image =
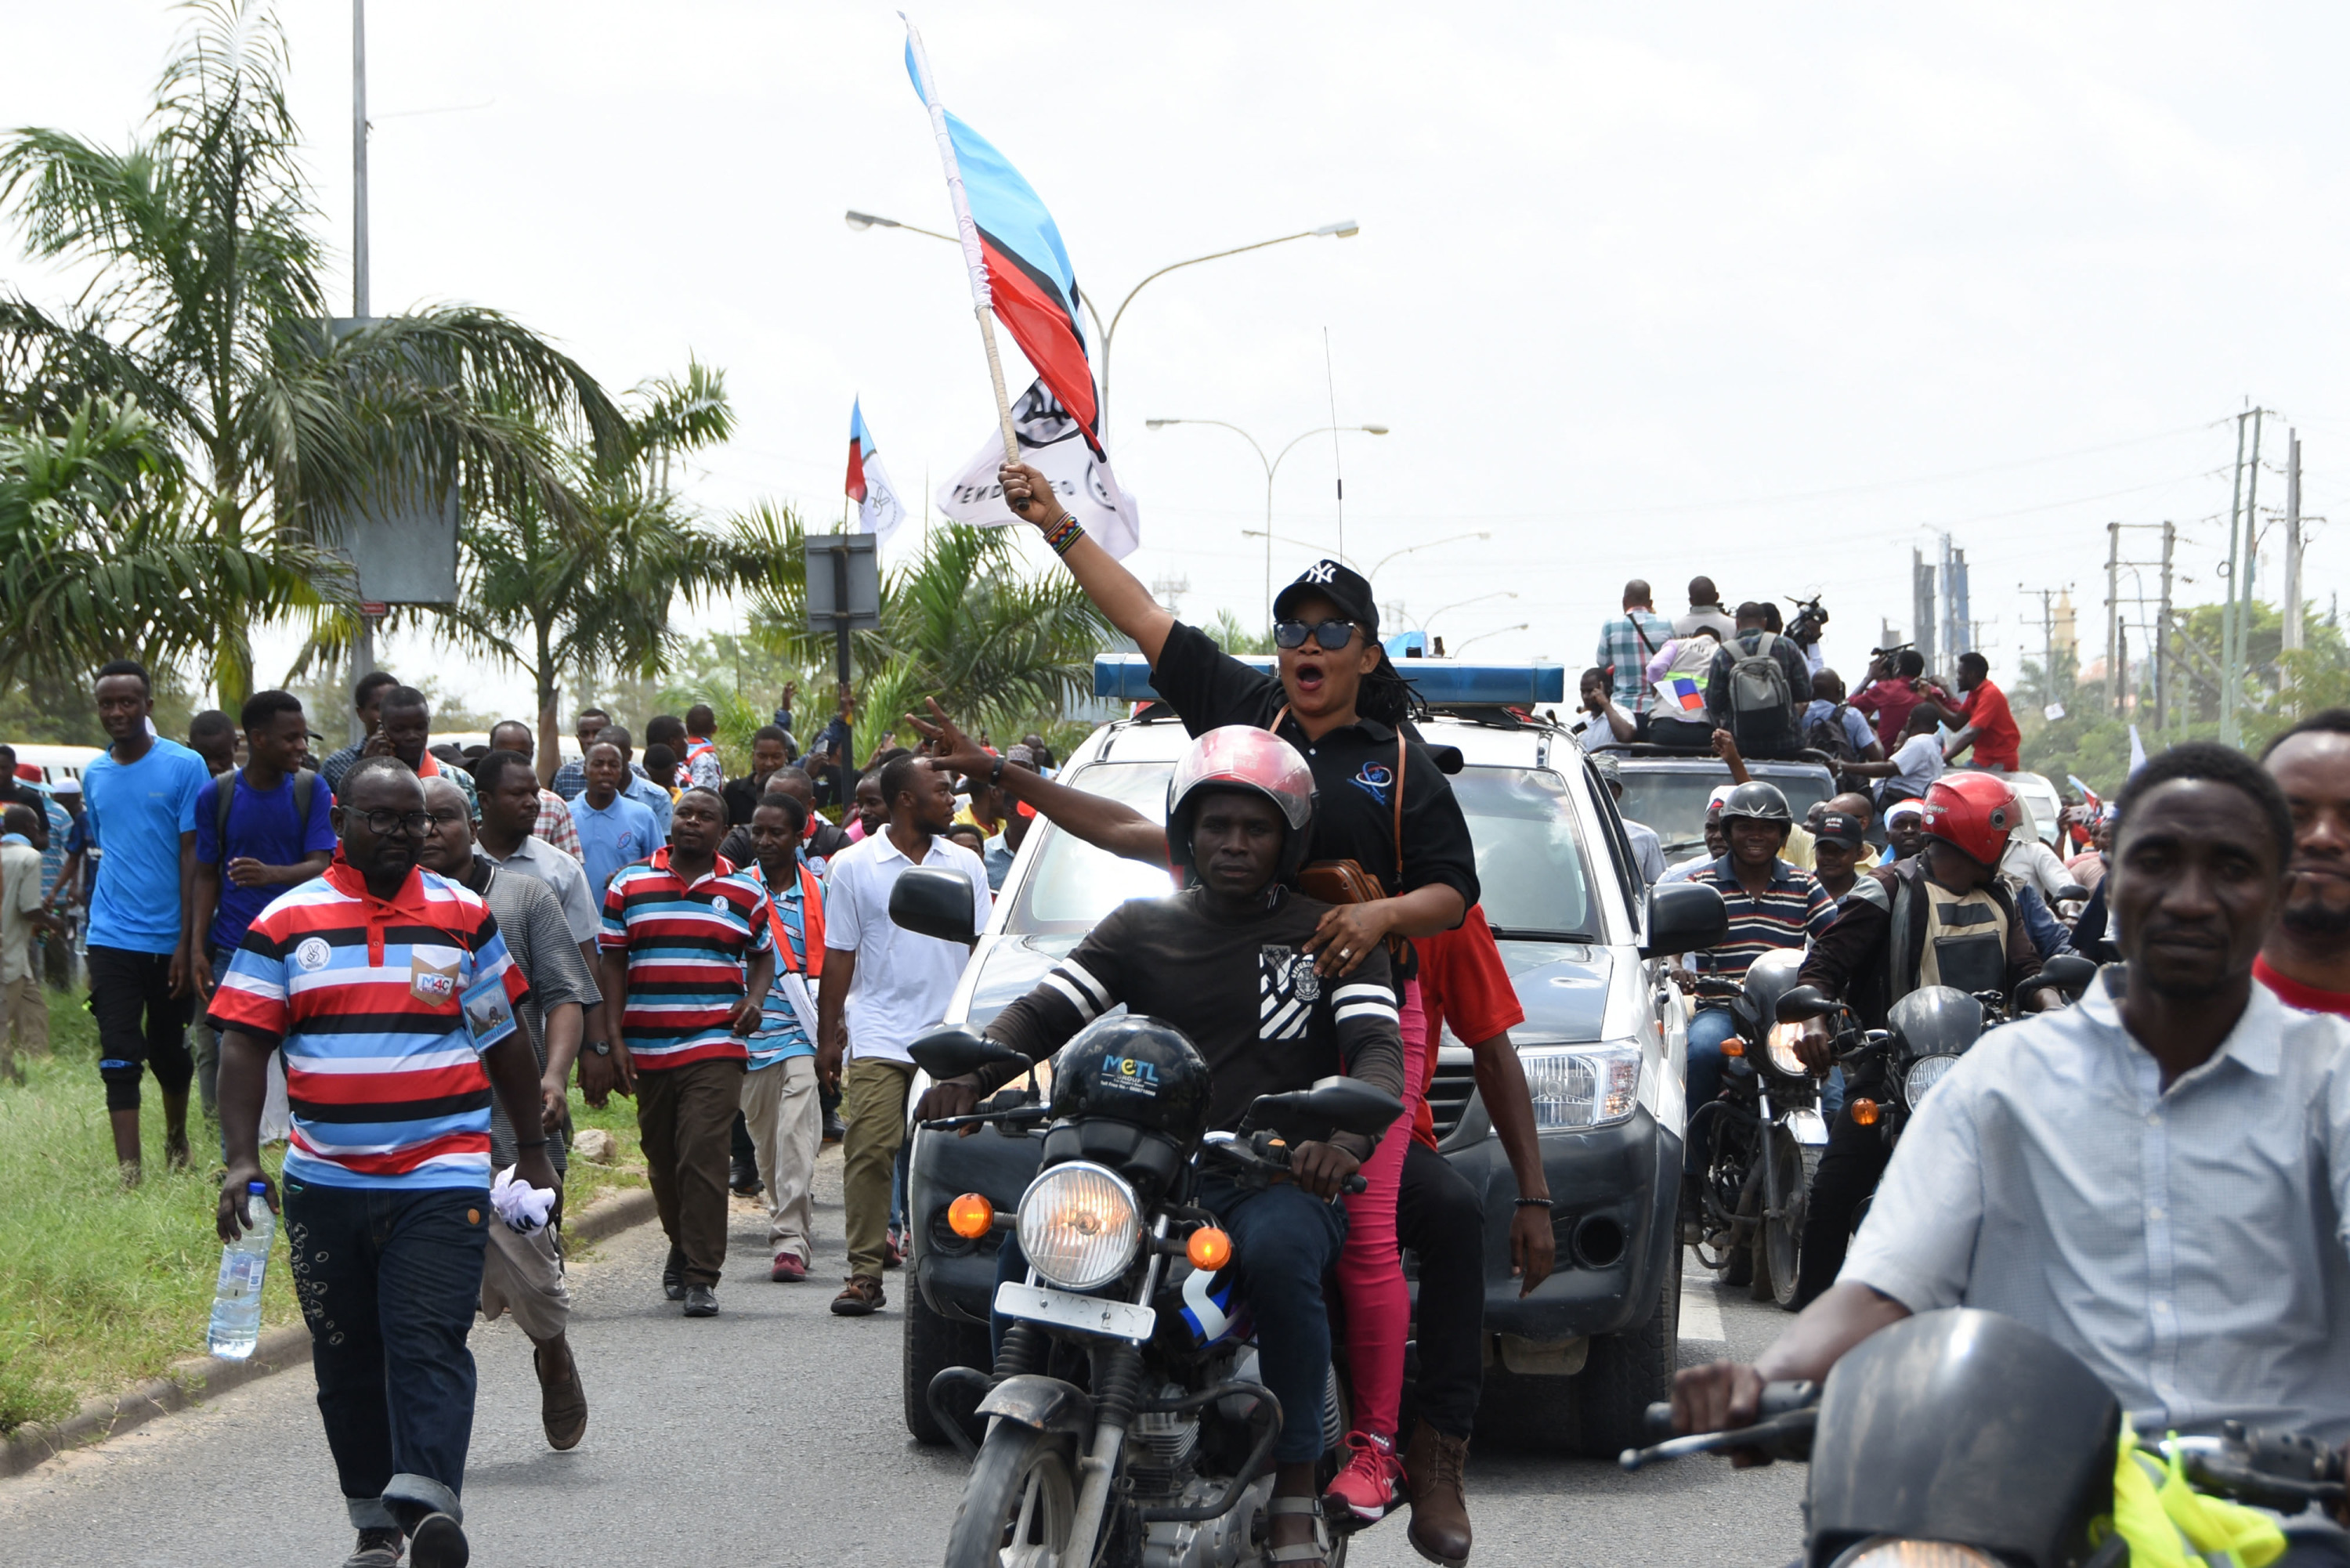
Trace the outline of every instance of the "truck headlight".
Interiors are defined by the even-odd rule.
[[[1529,1046],[1519,1049],[1519,1060],[1531,1093],[1536,1129],[1585,1130],[1627,1121],[1637,1107],[1643,1054],[1638,1044],[1571,1046]]]
[[[1133,1260],[1142,1237],[1136,1195],[1124,1179],[1104,1166],[1086,1161],[1070,1161],[1054,1166],[1038,1176],[1022,1198],[1017,1213],[1017,1235],[1028,1262],[1041,1278],[1058,1288],[1078,1292],[1094,1290],[1118,1278]]]

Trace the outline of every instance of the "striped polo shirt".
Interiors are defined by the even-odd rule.
[[[1752,961],[1767,951],[1783,949],[1803,950],[1833,922],[1836,904],[1809,872],[1781,860],[1774,860],[1771,883],[1760,897],[1750,895],[1739,881],[1730,857],[1726,855],[1689,879],[1714,888],[1722,897],[1728,914],[1728,934],[1722,942],[1694,956],[1701,971],[1733,979],[1742,978]]]
[[[627,953],[628,984],[622,1034],[637,1070],[659,1070],[715,1059],[746,1060],[746,1043],[732,1032],[732,1014],[744,996],[748,956],[771,951],[769,898],[754,873],[737,873],[724,857],[715,857],[713,869],[689,886],[671,867],[671,848],[663,846],[650,857],[615,872],[606,888],[600,950]]]
[[[490,1186],[490,1082],[463,1017],[461,998],[479,979],[498,976],[511,1006],[528,996],[527,980],[512,960],[483,898],[452,881],[413,868],[393,899],[377,899],[338,851],[326,873],[288,890],[255,919],[219,981],[207,1022],[283,1050],[293,1124],[285,1178],[320,1186],[414,1189]]]

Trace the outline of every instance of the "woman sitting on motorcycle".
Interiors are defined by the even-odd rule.
[[[1190,885],[1170,898],[1128,901],[1107,918],[1028,994],[1014,1001],[986,1027],[987,1035],[1038,1061],[1116,1005],[1170,1023],[1191,1039],[1211,1070],[1210,1127],[1232,1128],[1257,1096],[1303,1088],[1343,1072],[1401,1097],[1402,1049],[1386,953],[1377,943],[1351,976],[1325,981],[1308,948],[1328,908],[1289,886],[1304,861],[1316,798],[1310,771],[1295,748],[1264,730],[1235,725],[1202,734],[1174,772],[1166,829],[1171,860]],[[1315,1468],[1324,1446],[1317,1420],[1333,1348],[1321,1288],[1346,1237],[1347,1211],[1334,1201],[1378,1140],[1343,1134],[1292,1147],[1291,1182],[1252,1192],[1209,1170],[1199,1182],[1199,1199],[1231,1233],[1256,1319],[1263,1376],[1284,1413],[1275,1449],[1274,1562],[1315,1563]],[[1003,1069],[938,1084],[917,1111],[924,1121],[963,1114],[1018,1070]],[[998,1251],[999,1278],[1021,1278],[1027,1266],[1014,1239]]]

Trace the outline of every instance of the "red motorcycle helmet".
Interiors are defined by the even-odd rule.
[[[1922,809],[1922,832],[1929,837],[1940,840],[1985,867],[1998,867],[2012,828],[2022,819],[2012,789],[1994,775],[1980,772],[1950,773],[1929,786]]]
[[[1261,794],[1274,805],[1287,826],[1278,876],[1285,881],[1294,877],[1305,860],[1316,800],[1315,782],[1305,759],[1293,746],[1269,731],[1243,725],[1218,727],[1199,736],[1173,771],[1169,783],[1166,826],[1170,860],[1187,880],[1192,866],[1192,823],[1202,795],[1218,790],[1241,790]]]

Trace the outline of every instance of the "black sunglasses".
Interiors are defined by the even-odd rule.
[[[1329,618],[1312,626],[1299,620],[1282,620],[1275,623],[1274,633],[1276,645],[1283,649],[1303,648],[1310,635],[1324,649],[1333,651],[1345,648],[1352,639],[1357,628],[1357,622]]]

